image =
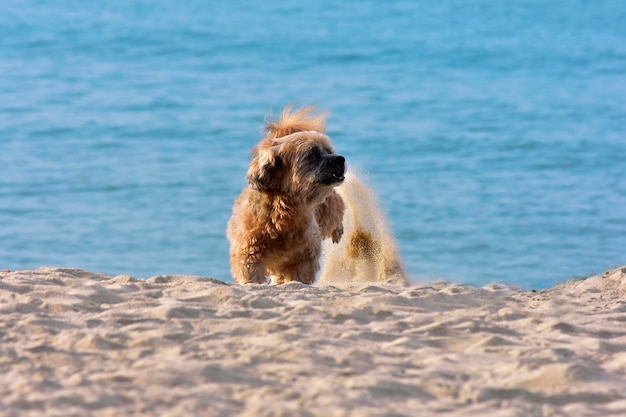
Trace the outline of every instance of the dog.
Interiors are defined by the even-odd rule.
[[[313,283],[320,268],[319,261],[321,255],[323,239],[331,239],[333,243],[339,243],[343,233],[344,202],[335,189],[345,180],[346,162],[344,157],[335,153],[330,139],[326,134],[327,114],[318,114],[314,106],[296,110],[290,105],[283,110],[279,120],[267,119],[265,129],[265,136],[253,149],[247,176],[248,185],[234,203],[233,212],[227,226],[227,235],[230,245],[230,266],[235,283],[242,285],[252,283],[262,284],[271,279],[275,285],[295,281],[307,284]]]

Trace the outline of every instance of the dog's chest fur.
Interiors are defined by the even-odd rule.
[[[249,223],[245,229],[251,230],[255,229],[261,231],[261,236],[268,240],[277,250],[284,251],[301,243],[303,239],[309,239],[313,236],[320,240],[319,231],[313,212],[315,206],[311,207],[303,204],[297,204],[285,197],[251,190],[248,196]]]

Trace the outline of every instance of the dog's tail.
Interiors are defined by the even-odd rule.
[[[268,138],[278,138],[302,131],[315,131],[324,134],[326,130],[328,113],[318,113],[316,107],[310,106],[293,111],[293,104],[289,104],[283,111],[279,120],[266,117],[266,123],[265,130]]]
[[[359,283],[385,283],[406,286],[409,282],[394,239],[389,230],[383,213],[372,190],[359,180],[354,173],[348,172],[344,183],[336,189],[344,201],[346,208],[343,219],[344,233],[339,243],[335,244],[325,241],[324,246],[325,254],[319,284],[324,285]]]

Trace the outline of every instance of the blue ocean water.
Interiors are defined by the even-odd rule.
[[[197,274],[230,280],[225,227],[233,202],[243,186],[250,148],[258,141],[264,116],[291,102],[314,104],[330,112],[329,134],[350,165],[366,175],[386,210],[410,276],[416,281],[439,279],[476,285],[495,281],[540,289],[568,279],[595,274],[626,262],[626,2],[621,0],[491,1],[357,1],[276,2],[133,1],[111,0],[101,2],[5,0],[0,5],[0,269],[30,269],[51,265],[146,277],[161,274]]]

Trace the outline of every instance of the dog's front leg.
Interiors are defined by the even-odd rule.
[[[279,276],[281,278],[274,283],[278,285],[290,282],[295,281],[310,285],[315,281],[316,274],[319,269],[319,264],[317,259],[310,259],[306,260],[302,260],[290,268],[285,270],[283,275]]]
[[[325,239],[330,237],[334,243],[338,243],[340,240],[343,233],[343,216],[345,209],[345,205],[342,198],[334,190],[321,204],[316,207],[315,214],[316,220],[319,226],[322,238]]]
[[[260,262],[252,260],[247,257],[232,256],[231,259],[231,270],[235,283],[241,285],[252,283],[262,284],[266,282],[265,272],[266,274],[265,266]]]
[[[310,285],[314,283],[316,275],[320,268],[319,264],[319,260],[321,253],[321,244],[318,233],[315,237],[310,237],[304,244],[302,250],[292,254],[291,262],[283,264],[281,268],[281,273],[282,283],[286,283],[295,281]]]

